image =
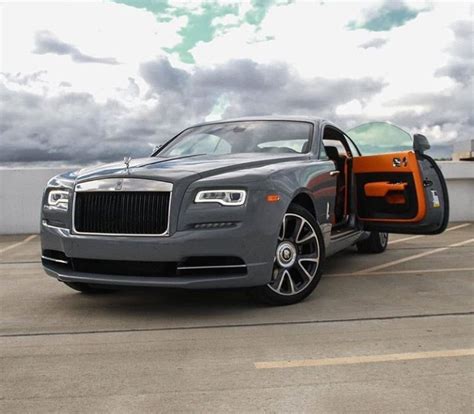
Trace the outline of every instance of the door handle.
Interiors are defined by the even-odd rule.
[[[339,172],[341,171],[336,170],[334,171],[332,171],[328,174],[331,176],[335,176],[341,173]]]

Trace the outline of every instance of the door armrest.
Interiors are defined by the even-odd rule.
[[[385,197],[389,192],[394,191],[404,191],[408,184],[403,182],[401,183],[391,183],[387,181],[385,182],[372,182],[364,184],[364,192],[367,197]]]

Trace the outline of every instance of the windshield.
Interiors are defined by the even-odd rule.
[[[371,155],[396,152],[412,150],[413,148],[413,141],[410,134],[397,126],[386,122],[374,122],[361,125],[349,130],[348,133],[349,137],[354,141],[363,155]]]
[[[234,122],[210,124],[187,129],[160,151],[159,156],[174,156],[204,154],[209,155],[215,155],[262,152],[275,153],[303,153],[308,152],[312,131],[312,124],[307,122],[291,121],[241,121]]]

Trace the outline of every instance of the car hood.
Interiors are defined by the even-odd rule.
[[[248,153],[244,154],[206,155],[171,157],[158,157],[136,159],[130,161],[128,171],[123,161],[84,169],[77,172],[77,181],[86,181],[109,177],[126,176],[130,177],[158,179],[171,182],[184,178],[195,176],[196,179],[244,169],[250,169],[278,163],[307,158],[306,154],[273,154]]]

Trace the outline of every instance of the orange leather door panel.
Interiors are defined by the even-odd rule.
[[[413,217],[405,218],[400,218],[393,214],[391,218],[377,218],[361,217],[357,211],[357,216],[364,221],[372,221],[408,223],[418,222],[424,219],[427,210],[423,182],[419,164],[416,155],[413,151],[405,151],[386,154],[356,157],[353,160],[353,171],[355,178],[355,186],[361,186],[356,176],[364,174],[370,174],[379,173],[384,174],[384,179],[375,179],[371,182],[365,183],[362,194],[368,197],[384,197],[394,195],[389,193],[390,190],[408,192],[416,197],[417,205],[417,210]],[[393,173],[396,178],[396,174],[410,174],[413,179],[411,185],[406,182],[394,182],[386,181],[387,175]],[[390,204],[402,204],[404,198],[398,197],[392,201],[390,197],[386,200]],[[355,194],[361,194],[359,187]]]
[[[388,204],[406,204],[407,202],[407,201],[406,197],[402,194],[387,194],[385,198]]]

